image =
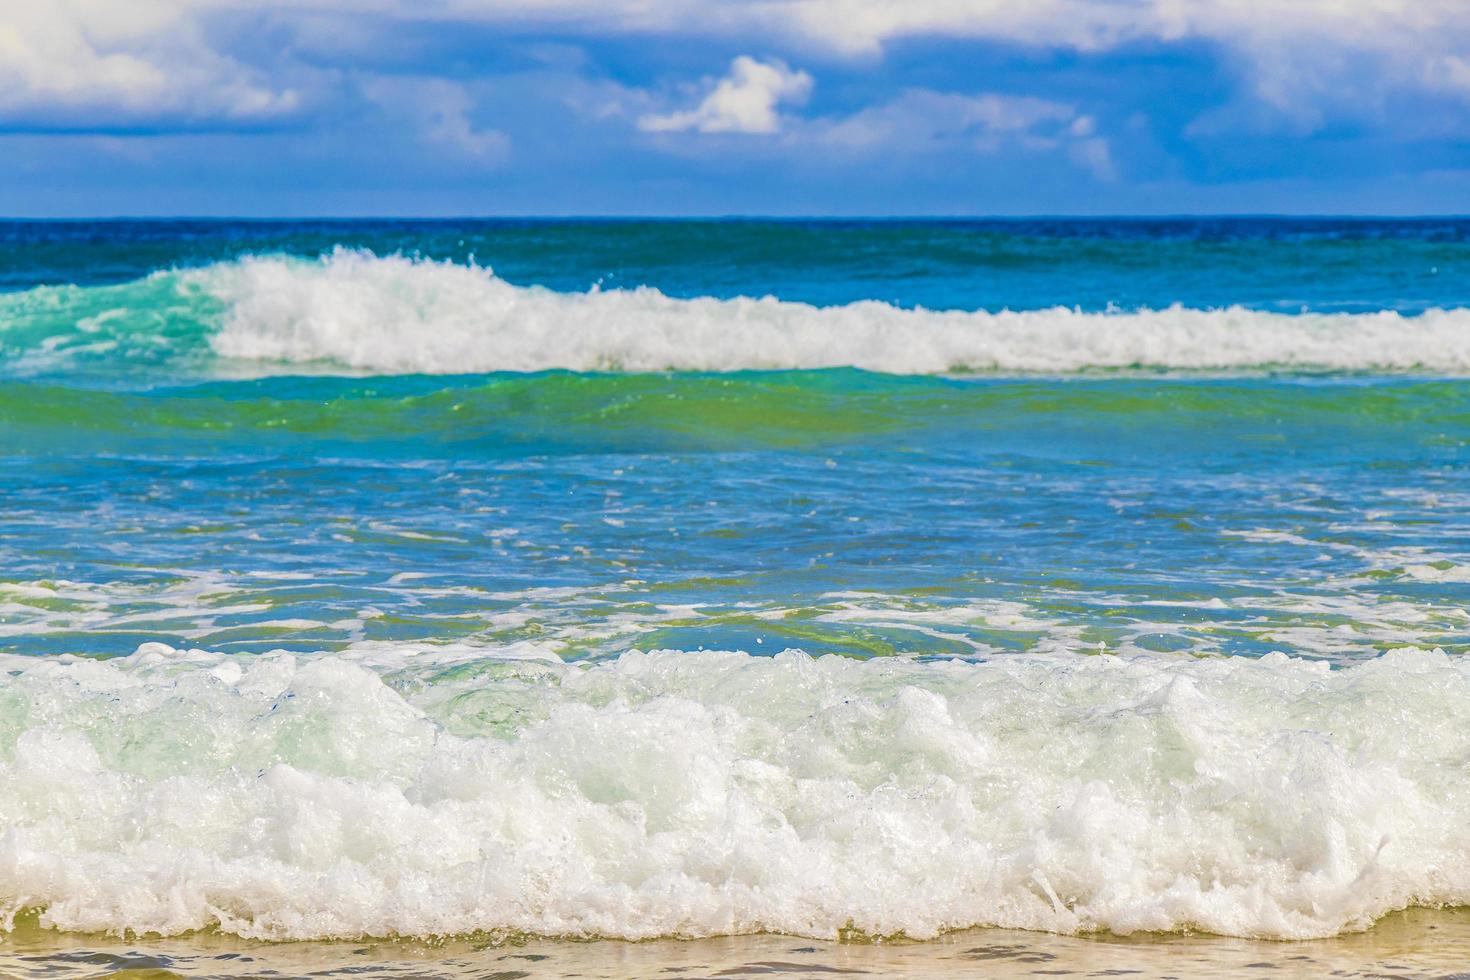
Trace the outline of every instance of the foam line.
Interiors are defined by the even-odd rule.
[[[976,924],[1047,930],[1206,930],[1229,935],[1286,938],[1332,936],[1404,905],[1470,903],[1470,782],[1470,665],[1437,652],[1404,650],[1340,670],[1275,654],[1262,660],[1033,655],[975,663],[685,652],[634,654],[592,667],[409,646],[327,655],[220,655],[149,644],[121,661],[6,658],[0,678],[0,918],[37,905],[58,929],[177,932],[213,926],[245,936],[288,938],[507,931],[636,939],[771,931],[831,937],[846,929],[921,937]]]

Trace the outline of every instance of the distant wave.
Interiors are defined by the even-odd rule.
[[[22,908],[43,908],[42,924],[68,930],[176,933],[213,926],[245,936],[287,939],[490,931],[631,938],[773,932],[832,937],[844,932],[920,937],[973,924],[1060,931],[1197,929],[1237,936],[1296,938],[1337,935],[1409,904],[1470,904],[1465,756],[1470,750],[1470,664],[1436,652],[1402,650],[1344,670],[1274,654],[1262,660],[1031,656],[972,663],[702,652],[632,654],[594,667],[492,656],[483,650],[375,644],[341,654],[225,656],[148,644],[125,660],[2,658],[0,691],[0,929]]]
[[[365,373],[468,373],[559,369],[620,372],[856,368],[897,374],[1066,373],[1130,368],[1193,371],[1303,370],[1308,371],[1470,373],[1470,310],[1435,310],[1412,317],[1389,311],[1366,314],[1279,314],[1236,307],[1214,310],[1184,308],[1100,313],[1058,308],[1029,311],[976,312],[905,309],[874,300],[822,308],[775,298],[675,299],[651,288],[570,293],[512,285],[485,268],[341,249],[316,260],[260,255],[194,269],[164,272],[125,286],[44,288],[0,298],[0,349],[15,370],[46,370],[78,361],[149,363],[220,358],[254,374],[318,369]]]

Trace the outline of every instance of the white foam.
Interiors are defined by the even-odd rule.
[[[64,929],[179,931],[215,926],[246,936],[296,938],[499,930],[634,938],[772,931],[830,937],[843,928],[926,937],[948,928],[988,924],[1060,931],[1201,929],[1235,935],[1289,938],[1332,935],[1406,904],[1470,903],[1470,780],[1470,665],[1437,652],[1399,651],[1341,671],[1275,654],[1261,661],[1020,655],[977,664],[706,653],[633,654],[596,667],[374,647],[370,656],[220,655],[150,644],[123,661],[4,658],[0,678],[0,917],[41,905],[45,924]]]
[[[256,256],[178,274],[182,289],[201,291],[224,305],[224,321],[211,343],[226,358],[300,365],[320,363],[369,372],[454,373],[559,369],[612,371],[798,369],[848,366],[905,375],[976,371],[1051,372],[1138,367],[1196,370],[1239,370],[1265,367],[1470,373],[1470,310],[1434,310],[1409,318],[1396,313],[1283,315],[1240,308],[1201,310],[1178,307],[1142,312],[1087,313],[1061,308],[1019,312],[946,312],[898,308],[876,300],[826,308],[772,298],[674,299],[652,288],[568,293],[510,285],[483,268],[339,249],[318,261]]]

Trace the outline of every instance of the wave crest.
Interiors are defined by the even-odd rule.
[[[1470,312],[1434,310],[1413,318],[1388,311],[1372,314],[1275,314],[1234,307],[1222,310],[1168,309],[1127,313],[1088,313],[1062,308],[1031,311],[976,312],[905,309],[874,300],[825,308],[771,298],[677,299],[650,288],[572,294],[511,285],[484,268],[339,249],[315,263],[278,257],[248,258],[184,274],[184,282],[224,304],[226,313],[212,346],[225,357],[289,363],[326,362],[368,372],[465,373],[567,369],[578,371],[723,371],[852,367],[897,374],[988,372],[1060,372],[1130,368],[1223,370],[1277,367],[1305,369],[1470,371]]]
[[[673,298],[653,288],[569,293],[512,285],[483,267],[340,249],[316,260],[256,255],[200,268],[161,273],[125,286],[46,288],[0,298],[0,350],[15,371],[31,373],[88,362],[137,365],[190,364],[205,372],[276,374],[316,370],[374,374],[529,372],[557,369],[616,372],[777,370],[852,367],[893,374],[1068,373],[1130,369],[1230,372],[1275,369],[1321,371],[1470,374],[1470,309],[1431,310],[1412,317],[1389,311],[1367,314],[1280,314],[1235,307],[1211,310],[1184,308],[1099,313],[1060,308],[1027,311],[975,312],[899,308],[877,300],[823,308],[774,298]]]

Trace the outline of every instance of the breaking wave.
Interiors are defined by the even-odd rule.
[[[341,249],[315,260],[278,256],[253,256],[193,269],[162,272],[120,287],[44,287],[0,298],[0,352],[16,371],[42,371],[79,360],[174,363],[189,359],[265,374],[312,369],[374,374],[570,371],[728,371],[854,367],[895,374],[994,373],[1072,373],[1092,370],[1149,369],[1197,371],[1287,370],[1470,373],[1470,310],[1437,308],[1412,317],[1393,312],[1288,315],[1242,308],[1087,312],[1063,308],[1002,312],[908,309],[873,300],[823,308],[774,298],[673,298],[653,288],[568,293],[509,284],[484,267]]]
[[[495,932],[637,938],[773,931],[827,937],[849,932],[920,937],[975,924],[1070,932],[1198,929],[1238,936],[1297,938],[1336,935],[1405,905],[1470,903],[1467,757],[1470,753],[1470,665],[1437,652],[1401,650],[1344,670],[1274,654],[1261,660],[1039,655],[976,663],[702,652],[637,653],[589,667],[455,646],[435,649],[378,643],[334,655],[221,655],[149,644],[123,660],[6,658],[0,667],[0,921],[37,907],[52,928],[172,933],[203,928],[276,939]]]

